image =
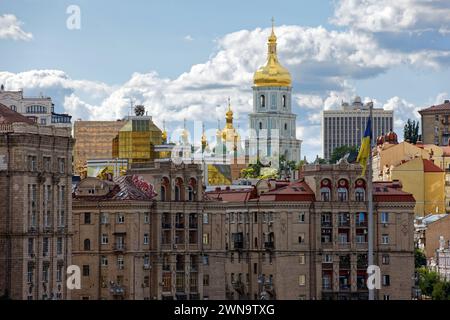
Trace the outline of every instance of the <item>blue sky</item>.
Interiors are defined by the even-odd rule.
[[[291,71],[294,81],[294,110],[297,115],[298,137],[304,141],[302,154],[311,160],[320,152],[320,112],[324,109],[337,108],[341,100],[350,100],[356,95],[375,101],[376,106],[393,109],[396,117],[396,131],[401,130],[402,123],[408,118],[418,119],[417,110],[448,98],[450,78],[450,2],[443,0],[427,2],[412,0],[397,2],[382,0],[352,1],[348,0],[324,1],[169,1],[110,1],[98,0],[72,1],[29,0],[0,1],[0,80],[9,89],[24,88],[26,94],[44,93],[53,97],[58,110],[72,113],[76,119],[113,119],[126,115],[130,98],[136,103],[143,103],[159,125],[165,120],[170,131],[181,127],[184,119],[205,121],[208,128],[216,128],[218,118],[223,122],[226,100],[230,95],[237,122],[244,129],[251,106],[252,73],[265,61],[266,45],[271,16],[275,17],[280,60]],[[81,11],[81,30],[66,29],[66,7],[77,4]]]

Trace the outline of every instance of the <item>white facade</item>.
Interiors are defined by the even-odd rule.
[[[283,86],[277,87],[270,86],[264,87],[259,87],[255,86],[253,89],[253,112],[249,114],[249,127],[258,137],[257,142],[258,154],[266,155],[269,158],[276,158],[280,155],[284,155],[287,160],[296,162],[300,161],[301,145],[301,140],[296,139],[296,115],[292,113],[291,102],[291,92],[292,88]],[[266,138],[264,138],[267,134],[267,144],[260,143]],[[275,143],[278,135],[279,144]]]
[[[352,104],[343,102],[341,106],[341,110],[327,110],[323,111],[322,122],[323,155],[324,159],[329,160],[334,149],[341,146],[355,146],[359,147],[366,128],[367,121],[369,117],[369,103],[365,104],[361,102],[361,98],[356,97]],[[393,110],[373,109],[372,114],[373,114],[372,135],[373,139],[387,133],[393,129]]]
[[[64,114],[58,114],[54,112],[54,105],[50,97],[23,97],[23,90],[17,91],[5,91],[3,85],[0,88],[0,103],[17,112],[33,120],[38,124],[43,125],[50,125],[58,127],[65,127],[72,128],[71,120],[71,116]]]

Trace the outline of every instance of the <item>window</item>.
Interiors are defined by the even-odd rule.
[[[262,122],[259,122],[259,129],[262,130],[263,129],[263,125]]]
[[[83,276],[89,276],[90,269],[89,265],[83,265],[82,270],[82,272]]]
[[[15,105],[11,105],[10,108],[11,110],[16,111],[17,111],[17,107]]]
[[[85,251],[89,251],[90,249],[90,239],[85,239],[84,242],[84,249]]]
[[[282,95],[282,105],[285,109],[286,105],[286,95]]]
[[[62,237],[58,237],[57,240],[57,254],[60,255],[62,254],[63,248],[63,239]]]
[[[123,224],[125,222],[125,218],[124,214],[120,213],[118,213],[117,216],[117,223],[119,224]]]
[[[175,201],[179,201],[181,200],[180,193],[180,188],[179,186],[175,186]]]
[[[192,186],[189,186],[188,189],[188,201],[194,201],[194,190]]]
[[[339,188],[338,189],[338,197],[339,201],[343,202],[348,200],[348,193],[347,188],[341,188],[343,187]]]
[[[50,238],[46,237],[44,238],[43,239],[43,255],[44,257],[49,255],[49,239]]]
[[[29,256],[33,256],[34,254],[34,240],[33,238],[29,238],[28,241],[28,252]]]
[[[203,277],[203,286],[209,286],[209,276],[208,274],[204,274]]]
[[[326,187],[324,187],[320,189],[321,195],[321,201],[328,202],[330,201],[331,197],[331,192],[330,188]]]
[[[144,235],[144,241],[143,239],[144,245],[148,245],[149,243],[149,234],[147,233],[145,234]]]
[[[143,265],[144,269],[149,269],[150,265],[150,256],[146,255],[145,255],[143,259]]]
[[[59,173],[65,173],[65,160],[64,158],[60,158],[59,157],[58,162]]]
[[[122,270],[123,268],[124,270],[124,260],[123,256],[119,256],[117,259],[117,263],[118,269]]]
[[[166,188],[165,186],[161,186],[160,190],[161,200],[162,201],[166,201]]]
[[[389,235],[385,234],[383,234],[382,237],[382,244],[389,244]]]
[[[35,113],[33,114],[40,113],[47,113],[47,107],[40,105],[31,105],[26,107],[26,113]]]
[[[298,216],[298,222],[303,223],[305,222],[305,212],[300,212]]]
[[[101,224],[108,224],[108,213],[102,213],[101,216]]]
[[[265,97],[266,96],[262,95],[260,97],[260,105],[263,109],[265,106]]]
[[[382,282],[383,286],[390,286],[390,276],[388,275],[383,275]]]
[[[390,264],[390,259],[389,255],[386,254],[382,256],[382,264],[386,265]]]
[[[333,262],[333,258],[332,254],[324,254],[323,257],[323,263],[331,263]]]
[[[48,276],[49,266],[48,264],[44,264],[43,266],[42,273],[42,281],[44,282],[48,282]]]
[[[149,287],[150,285],[150,280],[149,276],[145,276],[144,279],[144,281],[143,286],[145,287]]]
[[[46,125],[47,123],[47,119],[45,118],[41,118],[40,121],[41,126],[42,125]]]
[[[300,243],[300,244],[305,242],[305,235],[304,233],[300,233],[298,237],[298,243]]]
[[[144,224],[149,224],[149,213],[144,213]]]
[[[58,264],[57,266],[56,279],[57,282],[62,282],[63,265],[62,264]]]
[[[209,243],[209,235],[208,233],[204,233],[203,236],[203,243],[204,245],[208,245]]]
[[[299,264],[304,265],[306,260],[305,255],[306,254],[300,254],[299,257]]]
[[[204,265],[209,265],[209,257],[208,255],[204,255],[202,256],[203,264]]]
[[[104,245],[108,244],[108,234],[102,234],[101,240],[101,244]]]
[[[356,188],[355,193],[355,201],[360,202],[366,201],[365,200],[365,190],[362,188]]]
[[[28,156],[28,167],[29,171],[36,171],[37,169],[37,157],[35,156]]]
[[[298,280],[299,286],[304,286],[306,281],[306,276],[304,275],[299,275]]]
[[[44,169],[45,172],[50,172],[51,170],[51,157],[43,157],[43,161]]]
[[[284,130],[286,131],[288,128],[288,126],[286,122],[284,125]]]
[[[384,296],[383,294],[383,300],[390,300],[390,296],[385,294]]]
[[[108,260],[106,256],[102,256],[101,259],[101,266],[103,267],[107,267],[108,265]]]
[[[356,237],[356,243],[364,243],[368,242],[366,240],[366,236],[361,234],[357,234]]]
[[[389,213],[385,212],[382,212],[381,215],[381,223],[386,224],[389,222]]]
[[[338,236],[338,240],[340,244],[347,244],[349,242],[348,235],[347,233],[339,233]]]
[[[34,274],[34,265],[32,263],[28,263],[27,268],[27,281],[28,283],[32,283],[33,282]]]
[[[90,224],[91,222],[91,213],[84,213],[84,224]]]
[[[203,213],[203,224],[209,224],[209,214],[207,213]]]

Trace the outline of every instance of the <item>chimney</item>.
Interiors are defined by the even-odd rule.
[[[226,186],[225,190],[228,191],[232,190],[231,189],[230,186]]]
[[[215,190],[217,192],[221,191],[221,188],[220,187],[216,187]]]

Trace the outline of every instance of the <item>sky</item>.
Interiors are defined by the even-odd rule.
[[[218,118],[224,126],[227,101],[230,97],[237,127],[247,130],[248,114],[252,109],[252,82],[254,70],[265,63],[267,38],[270,33],[271,17],[275,18],[275,29],[278,39],[278,52],[281,63],[290,70],[293,80],[293,110],[297,115],[297,137],[303,140],[302,153],[309,160],[322,155],[321,130],[321,110],[338,109],[342,100],[351,101],[357,94],[365,101],[373,101],[375,106],[394,110],[395,129],[401,138],[403,125],[408,118],[419,120],[418,110],[448,100],[450,91],[450,0],[411,0],[257,1],[182,1],[168,0],[164,1],[64,0],[0,0],[0,81],[7,90],[23,89],[26,96],[42,94],[53,97],[57,112],[68,112],[74,119],[93,120],[115,120],[130,113],[130,104],[144,104],[148,113],[161,128],[164,120],[171,139],[175,140],[185,118],[191,130],[195,121],[205,122],[209,139],[213,139]],[[79,20],[75,19],[71,9],[74,4],[79,10]]]

